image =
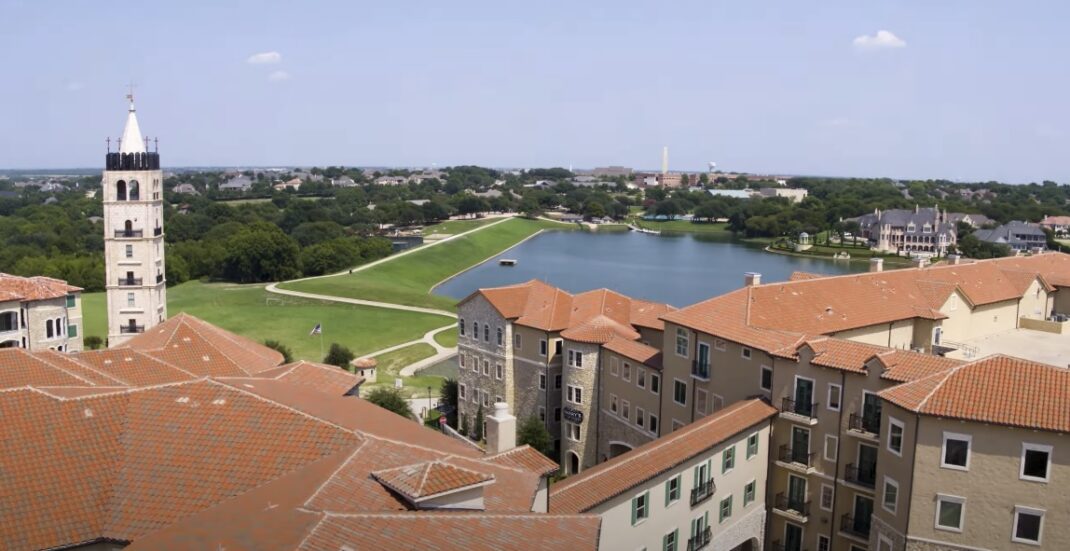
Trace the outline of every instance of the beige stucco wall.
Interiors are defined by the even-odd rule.
[[[1052,307],[1056,313],[1070,314],[1070,287],[1058,287],[1054,295],[1052,303]]]
[[[1048,293],[1043,287],[1038,279],[1034,279],[1019,301],[1018,313],[1019,317],[1045,320],[1050,312]]]
[[[917,418],[914,414],[890,403],[884,402],[882,406],[881,428],[876,475],[877,486],[875,496],[876,500],[871,531],[871,542],[876,543],[881,536],[892,542],[896,550],[902,550],[906,542],[905,536],[910,515],[911,494],[913,486],[914,465]],[[892,419],[903,425],[903,442],[901,454],[892,453],[888,446],[888,436]],[[898,496],[894,509],[890,511],[884,507],[884,487],[886,478],[898,484]]]
[[[597,453],[599,463],[619,453],[623,448],[634,448],[655,438],[664,433],[660,415],[661,398],[665,386],[660,382],[661,375],[659,371],[607,350],[602,349],[599,421]],[[644,426],[640,427],[636,424],[637,407],[644,411]],[[650,431],[650,414],[658,417],[657,433]],[[656,393],[651,390],[652,377],[658,377],[660,392]],[[640,370],[644,373],[645,383],[643,387],[638,386],[639,374]],[[628,419],[624,418],[623,403],[626,399],[628,403]],[[627,363],[629,367],[629,377],[624,379],[624,367]],[[614,396],[617,402],[617,412],[611,411]],[[614,375],[614,364],[617,371]]]
[[[634,549],[662,549],[663,536],[674,529],[678,530],[679,539],[676,549],[687,549],[691,520],[708,513],[713,539],[709,549],[731,549],[751,539],[762,542],[765,515],[764,490],[766,479],[769,429],[767,423],[763,422],[697,456],[598,506],[588,512],[602,516],[599,548],[607,550]],[[689,503],[690,493],[694,486],[693,467],[711,460],[716,491],[713,496],[692,508]],[[631,525],[631,499],[644,492],[649,492],[651,505],[650,517],[635,526]],[[681,499],[667,506],[665,498],[665,483],[677,475],[681,476]],[[725,474],[721,473],[722,452],[730,446],[735,446],[735,468]],[[729,495],[733,496],[732,515],[722,523],[718,522],[718,505]],[[745,457],[747,436],[759,431],[759,453],[749,459]],[[743,487],[751,481],[756,481],[755,501],[743,507]]]
[[[831,335],[835,337],[864,343],[903,349],[911,348],[915,338],[914,319],[908,319],[837,332]]]

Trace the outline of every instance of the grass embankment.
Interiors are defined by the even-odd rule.
[[[437,234],[442,235],[454,235],[480,227],[486,224],[498,220],[495,218],[475,218],[469,219],[450,220],[424,227],[421,233],[425,236]]]
[[[456,299],[429,294],[433,286],[451,276],[496,255],[545,228],[566,228],[570,225],[538,220],[514,218],[440,245],[419,249],[408,255],[358,272],[304,281],[281,284],[281,288],[304,292],[451,310],[455,309]]]
[[[706,233],[730,234],[726,223],[700,222],[695,222],[686,220],[653,221],[636,218],[632,222],[639,227],[651,230],[673,232]]]
[[[429,386],[433,397],[437,395],[444,378],[440,376],[421,374],[410,377],[400,377],[400,370],[407,366],[434,355],[435,350],[431,345],[424,343],[419,343],[375,357],[378,363],[377,370],[377,382],[373,385],[366,385],[362,389],[362,393],[378,386],[394,387],[396,378],[401,378],[403,382],[402,393],[407,397],[426,397]]]
[[[850,255],[851,260],[868,259],[874,257],[883,258],[888,265],[910,265],[911,259],[891,254],[872,250],[866,245],[813,245],[810,249],[803,251],[795,251],[791,242],[783,237],[769,242],[770,250],[778,253],[804,257],[811,257],[831,259],[842,252]]]
[[[295,359],[322,361],[319,336],[308,336],[311,329],[318,323],[322,323],[324,352],[333,341],[347,346],[357,355],[367,354],[400,343],[418,339],[426,332],[450,323],[450,319],[440,316],[304,299],[267,293],[262,285],[206,284],[194,280],[168,289],[168,313],[172,316],[183,311],[226,329],[260,342],[266,339],[275,339],[290,347]],[[83,294],[83,316],[84,334],[106,338],[106,310],[104,293]]]
[[[458,338],[456,330],[445,330],[445,331],[438,333],[434,336],[435,341],[441,346],[449,348],[457,347]]]

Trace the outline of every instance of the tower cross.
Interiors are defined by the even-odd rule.
[[[130,103],[132,107],[134,100],[134,90],[136,86],[132,80],[128,85],[128,93],[126,98]]]

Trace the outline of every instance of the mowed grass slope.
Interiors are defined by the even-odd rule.
[[[496,218],[474,218],[470,219],[449,220],[436,224],[425,226],[422,231],[422,235],[426,236],[436,234],[447,235],[452,235],[471,230],[497,220]]]
[[[425,332],[453,323],[451,319],[441,316],[296,298],[267,293],[261,285],[209,284],[193,281],[168,289],[168,313],[172,316],[180,312],[186,312],[228,330],[261,342],[267,339],[277,340],[290,347],[295,358],[321,362],[320,337],[308,335],[317,322],[322,324],[324,352],[333,341],[347,346],[358,356],[401,343],[419,339]],[[83,294],[83,322],[85,335],[96,335],[106,339],[106,309],[104,293]]]
[[[448,242],[418,250],[407,255],[358,272],[310,280],[279,284],[281,288],[310,293],[370,300],[415,306],[454,310],[456,301],[450,298],[431,295],[430,290],[434,285],[451,276],[503,251],[545,228],[567,229],[568,225],[548,221],[513,218]]]

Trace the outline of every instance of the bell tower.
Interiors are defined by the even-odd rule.
[[[108,346],[114,347],[164,321],[167,317],[164,254],[163,213],[163,190],[158,151],[148,152],[148,138],[142,139],[131,92],[127,97],[129,104],[127,119],[117,152],[111,152],[110,140],[102,182],[105,236],[106,290],[108,314]]]

